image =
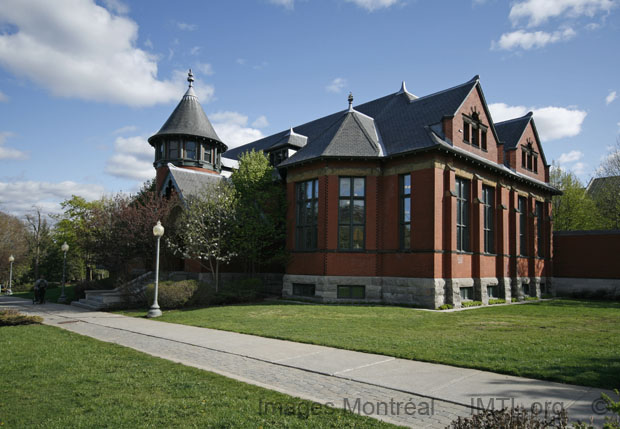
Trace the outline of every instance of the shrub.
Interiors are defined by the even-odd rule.
[[[502,304],[506,303],[506,301],[507,300],[499,298],[501,299],[489,299],[489,305]]]
[[[536,429],[552,428],[561,429],[568,429],[568,418],[565,410],[552,416],[531,413],[528,409],[517,407],[512,409],[494,410],[486,410],[468,418],[459,417],[448,426],[448,429],[490,429],[505,428]]]
[[[158,287],[158,303],[162,309],[176,309],[186,306],[199,289],[198,282],[194,280],[185,280],[175,282],[171,281],[159,282]],[[153,302],[154,294],[154,284],[149,284],[146,289],[146,294],[147,304],[149,305]]]
[[[451,304],[444,304],[439,307],[438,306],[438,310],[445,310],[452,309],[455,307]]]
[[[263,290],[263,283],[261,279],[257,278],[245,278],[234,284],[227,285],[218,292],[213,299],[212,304],[219,305],[244,303],[256,301],[260,296]]]
[[[528,296],[523,300],[528,301],[534,301],[540,299],[537,297],[532,297]]]
[[[16,310],[12,309],[6,310],[0,310],[0,326],[12,326],[34,324],[38,324],[42,323],[43,319],[38,316],[28,316],[20,313]]]
[[[481,306],[483,302],[479,301],[463,301],[462,303],[461,301],[461,306],[466,308],[467,307]]]

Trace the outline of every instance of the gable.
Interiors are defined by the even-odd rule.
[[[446,133],[446,137],[451,140],[454,146],[464,149],[476,155],[494,162],[498,162],[498,137],[479,82],[472,89],[449,121],[451,122],[447,127],[444,122],[444,128]]]
[[[514,165],[511,165],[515,170],[528,176],[544,181],[545,177],[546,160],[542,148],[533,120],[530,120],[522,133],[514,150],[515,154],[513,158]]]

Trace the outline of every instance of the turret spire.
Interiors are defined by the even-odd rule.
[[[193,75],[191,68],[190,67],[188,74],[187,81],[189,82],[189,86],[190,88],[193,87],[194,78]]]
[[[352,105],[354,98],[352,94],[352,92],[350,92],[348,97],[349,107],[349,111],[351,111],[353,110]]]

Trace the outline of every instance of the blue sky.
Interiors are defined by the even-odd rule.
[[[356,105],[397,91],[404,79],[410,92],[421,96],[465,82],[478,73],[495,122],[523,115],[533,109],[548,161],[555,160],[587,182],[618,137],[620,117],[620,0],[313,0],[143,1],[101,0],[0,0],[0,210],[22,216],[36,205],[46,212],[59,211],[58,203],[74,194],[92,199],[118,191],[134,192],[144,180],[154,176],[152,150],[145,140],[162,126],[185,91],[187,68],[194,69],[196,93],[219,135],[232,147],[345,108],[349,91],[353,92]]]

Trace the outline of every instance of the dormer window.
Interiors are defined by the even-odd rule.
[[[487,148],[487,131],[488,127],[481,122],[478,113],[474,111],[471,116],[463,115],[463,140],[465,144],[470,144],[474,147],[479,148],[486,152]]]
[[[286,148],[285,148],[273,151],[269,154],[270,162],[274,167],[278,165],[283,161],[288,158],[288,149]]]
[[[532,142],[529,138],[526,145],[522,147],[522,158],[521,160],[522,168],[537,173],[538,171],[538,153],[534,151],[534,147]]]

